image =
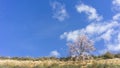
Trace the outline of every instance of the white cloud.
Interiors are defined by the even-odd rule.
[[[65,5],[56,1],[54,2],[51,3],[51,4],[53,12],[53,18],[54,18],[60,21],[63,21],[69,17],[69,16],[66,10]]]
[[[120,6],[120,0],[113,0],[112,3],[112,4],[116,6]]]
[[[120,33],[119,31],[116,35],[116,38],[113,40],[114,42],[108,45],[108,50],[115,51],[120,51]],[[119,30],[120,30],[120,29],[119,28]]]
[[[85,12],[88,16],[88,19],[91,20],[97,20],[95,21],[94,21],[88,25],[84,28],[83,28],[76,30],[68,32],[64,32],[60,37],[62,38],[60,39],[66,39],[68,41],[75,41],[80,34],[85,34],[92,40],[96,42],[101,42],[101,40],[105,41],[103,42],[103,46],[105,46],[105,49],[98,51],[101,53],[105,53],[107,50],[112,51],[119,52],[120,50],[120,19],[119,21],[120,17],[120,13],[118,13],[112,17],[113,19],[106,21],[101,20],[102,18],[102,16],[97,13],[96,9],[90,6],[83,4],[78,4],[80,5],[76,5],[76,8],[79,13]],[[113,0],[112,5],[113,3],[114,7],[119,7],[118,10],[120,7],[120,0]]]
[[[94,22],[96,23],[91,23],[90,25],[86,26],[86,28],[81,29],[68,32],[66,32],[63,34],[61,36],[62,39],[65,38],[68,40],[66,41],[73,41],[79,36],[77,35],[84,34],[85,34],[89,36],[89,37],[94,39],[94,40],[98,39],[101,40],[99,39],[104,39],[106,41],[111,39],[111,36],[114,31],[115,33],[115,29],[117,26],[118,28],[120,24],[119,23],[115,21],[110,21],[112,22],[106,22],[98,23]],[[92,37],[96,36],[96,38],[94,38]]]
[[[80,33],[80,31],[78,30],[74,30],[76,31],[66,32],[62,35],[60,36],[62,39],[67,38],[67,41],[72,41],[76,40],[76,39]]]
[[[92,23],[85,28],[85,30],[87,34],[100,34],[113,27],[118,25],[117,22],[115,22],[110,23],[104,22],[100,23],[102,22],[95,23],[97,22],[93,23]]]
[[[118,33],[115,34],[116,36],[114,40],[113,39],[114,42],[109,45],[108,44],[108,49],[112,51],[119,51],[120,52],[120,25],[119,24],[119,26],[119,28],[115,31]],[[118,11],[120,11],[120,0],[113,0],[112,2],[113,6],[113,10],[114,9]],[[120,12],[117,12],[119,13],[115,13],[117,14],[113,16],[113,20],[119,22],[119,23],[120,24],[120,16]]]
[[[116,14],[114,17],[113,15],[113,20],[120,21],[120,13]]]
[[[114,9],[118,11],[120,10],[120,0],[114,0],[112,2],[113,6],[113,10]]]
[[[115,44],[117,45],[113,44],[108,45],[108,50],[116,52],[119,52],[120,50],[120,43]]]
[[[112,35],[114,31],[113,29],[110,29],[106,31],[101,37],[102,38],[106,41],[110,41],[112,37]]]
[[[55,57],[59,57],[60,55],[61,54],[57,51],[55,50],[50,52],[50,56]]]
[[[97,42],[101,42],[99,41],[104,40],[104,46],[106,46],[106,49],[103,50],[118,51],[119,50],[120,52],[120,42],[117,41],[120,40],[120,32],[119,34],[120,27],[120,23],[116,21],[110,21],[108,22],[96,22],[92,23],[87,26],[86,27],[86,28],[81,29],[68,32],[66,32],[60,36],[62,37],[60,38],[64,39],[64,38],[68,40],[66,41],[73,41],[74,42],[80,34],[85,34],[91,39]]]
[[[96,9],[90,6],[86,5],[82,3],[83,4],[80,4],[76,5],[76,10],[80,13],[85,12],[88,16],[89,21],[90,20],[94,20],[99,21],[102,19],[102,16],[99,16],[97,13]]]

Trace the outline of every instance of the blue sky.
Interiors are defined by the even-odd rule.
[[[109,51],[114,52],[119,52],[120,50],[120,26],[120,19],[119,21],[120,15],[120,1],[118,0],[90,0],[68,0],[70,1],[64,0],[0,0],[0,56],[30,56],[34,57],[51,56],[51,55],[58,56],[67,56],[68,54],[66,43],[70,41],[74,41],[79,34],[83,33],[87,35],[91,40],[95,41],[95,46],[97,49],[96,54],[100,54],[105,52],[109,50]]]

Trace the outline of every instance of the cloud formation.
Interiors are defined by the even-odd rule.
[[[53,18],[54,18],[60,21],[63,21],[69,17],[69,16],[66,10],[65,5],[59,2],[55,1],[56,2],[52,2],[51,5],[53,12]]]
[[[59,57],[60,55],[61,54],[57,51],[55,50],[50,52],[50,56],[55,57]]]
[[[117,14],[113,16],[113,20],[120,21],[119,18],[120,20],[120,13],[117,13]]]
[[[118,11],[120,10],[120,0],[114,0],[112,2],[113,6],[113,10],[114,9]]]
[[[102,15],[101,17],[97,12],[96,9],[90,6],[86,5],[82,3],[83,4],[80,4],[76,5],[76,10],[80,13],[84,12],[85,13],[88,15],[88,19],[90,20],[94,20],[99,21],[102,19]]]
[[[66,41],[73,41],[73,43],[80,34],[85,34],[91,39],[96,42],[100,42],[102,39],[104,42],[104,46],[107,47],[103,50],[115,51],[114,52],[120,51],[120,41],[119,43],[120,39],[120,31],[119,33],[120,27],[120,23],[116,21],[112,21],[110,22],[106,22],[102,23],[104,22],[100,23],[92,23],[89,25],[85,27],[87,28],[84,28],[68,32],[63,32],[65,33],[61,35],[61,38],[64,39],[64,38],[68,40]]]
[[[120,0],[113,0],[112,3],[113,5],[120,6]]]
[[[103,49],[98,52],[103,53],[107,51],[118,52],[120,51],[120,23],[119,21],[120,17],[120,13],[117,13],[112,17],[113,19],[107,21],[103,21],[101,20],[103,17],[97,13],[96,9],[90,6],[84,4],[80,4],[76,6],[76,8],[79,13],[84,12],[88,15],[88,19],[93,21],[91,22],[93,23],[91,23],[84,28],[83,28],[76,30],[68,32],[64,32],[60,37],[62,39],[66,39],[68,41],[73,41],[73,43],[80,34],[85,34],[91,39],[96,42],[100,42],[102,40],[104,41],[103,46],[107,47]],[[112,7],[115,7],[117,5],[118,6],[120,6],[120,0],[113,0],[112,4],[114,5],[116,5]],[[116,3],[117,2],[119,3]]]
[[[109,41],[111,37],[111,35],[112,35],[117,32],[116,29],[118,29],[120,25],[119,23],[115,21],[110,21],[112,22],[105,22],[99,23],[95,22],[90,24],[91,25],[86,26],[86,28],[79,29],[74,31],[68,32],[63,32],[65,33],[61,35],[62,40],[63,38],[67,38],[67,41],[73,41],[79,36],[77,35],[84,34],[85,34],[89,36],[89,37],[94,39],[95,40],[97,40],[100,39],[98,40],[102,39],[107,41],[108,40]],[[94,36],[100,36],[96,38],[94,38],[92,37],[96,37]]]

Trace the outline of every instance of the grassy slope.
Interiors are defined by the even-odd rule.
[[[79,67],[83,66],[87,68],[105,68],[103,67],[108,68],[120,68],[120,59],[115,59],[101,60],[89,60],[85,62],[75,61],[77,62],[73,61],[66,61],[52,60],[46,60],[40,61],[42,60],[38,61],[26,60],[17,60],[5,59],[7,60],[3,59],[5,60],[0,60],[0,68],[81,68]]]

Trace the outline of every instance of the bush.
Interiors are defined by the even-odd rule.
[[[115,58],[120,58],[120,54],[115,54]]]
[[[106,52],[103,56],[104,59],[113,59],[114,57],[115,56],[111,53],[110,52]]]
[[[71,57],[62,57],[58,59],[61,61],[67,61],[71,60]]]

